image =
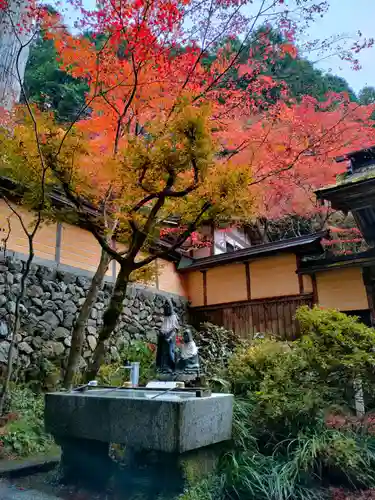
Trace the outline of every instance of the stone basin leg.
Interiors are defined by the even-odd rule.
[[[140,451],[128,449],[125,456],[125,462],[120,474],[115,478],[117,485],[116,490],[127,492],[127,500],[154,500],[160,496],[164,500],[173,500],[184,491],[205,477],[213,473],[224,450],[225,444],[209,446],[181,454],[150,451]]]
[[[62,482],[77,484],[81,484],[92,489],[102,490],[106,488],[113,472],[113,462],[109,456],[109,444],[95,440],[71,438],[57,438],[56,440],[61,447],[62,453],[60,465],[61,477]]]

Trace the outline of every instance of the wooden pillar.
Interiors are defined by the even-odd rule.
[[[249,262],[245,262],[246,278],[247,299],[248,300],[250,301],[251,299],[251,285],[250,268],[250,264]]]
[[[156,272],[155,279],[155,283],[156,289],[160,290],[159,289],[159,272],[158,259],[155,259],[155,274]]]
[[[370,313],[371,323],[374,327],[375,323],[375,310],[374,289],[372,277],[372,267],[366,267],[362,269],[362,277],[366,292],[368,302],[368,306]]]
[[[210,254],[212,257],[215,253],[215,226],[213,222],[211,224],[211,238],[212,242],[210,250]]]
[[[203,298],[204,304],[206,307],[207,303],[207,272],[205,269],[203,272],[202,270],[203,284]]]
[[[311,276],[313,293],[313,305],[317,305],[319,302],[318,291],[316,275],[314,272]]]
[[[300,274],[301,261],[301,257],[298,255],[296,255],[296,264],[299,288],[299,292],[300,294],[304,294],[304,285],[303,278],[302,274]]]
[[[62,235],[63,227],[61,222],[57,222],[56,230],[56,234],[55,253],[55,261],[58,265],[61,261],[61,251]]]

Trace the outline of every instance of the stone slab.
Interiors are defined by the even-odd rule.
[[[46,431],[58,438],[73,438],[90,439],[110,443],[124,444],[134,449],[145,450],[152,450],[171,453],[181,453],[229,440],[232,433],[233,395],[227,394],[212,394],[211,396],[198,398],[194,395],[178,392],[163,395],[156,391],[122,391],[98,389],[81,393],[51,393],[46,395],[45,418]]]
[[[14,460],[0,460],[0,478],[11,478],[23,476],[51,470],[59,463],[61,456],[59,453],[54,455],[43,455],[28,459]]]

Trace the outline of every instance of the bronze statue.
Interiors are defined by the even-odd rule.
[[[200,373],[198,353],[198,349],[193,339],[191,328],[185,325],[183,332],[183,341],[176,353],[176,338],[179,327],[178,319],[174,311],[172,301],[168,298],[164,305],[164,319],[158,337],[156,360],[156,367],[160,379],[176,381],[185,381],[189,382],[197,379]]]
[[[199,359],[198,354],[198,349],[194,341],[192,334],[191,328],[188,326],[186,326],[183,333],[183,343],[180,348],[179,358],[176,365],[176,379],[183,381],[190,381],[194,380],[199,377],[200,371]]]
[[[164,308],[164,319],[158,337],[156,361],[156,367],[158,372],[162,374],[170,374],[175,372],[175,358],[176,336],[179,325],[178,323],[178,319],[174,311],[172,301],[168,298],[165,303]]]

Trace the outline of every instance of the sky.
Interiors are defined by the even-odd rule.
[[[328,0],[330,4],[329,11],[321,18],[319,18],[312,23],[306,35],[307,39],[316,39],[323,40],[335,35],[342,34],[354,39],[360,30],[365,38],[375,38],[375,0]],[[350,63],[343,61],[338,57],[331,57],[315,64],[317,67],[323,70],[342,77],[348,81],[350,87],[357,93],[364,87],[368,85],[375,87],[375,47],[361,51],[358,55],[362,68],[357,71],[352,69]],[[94,8],[95,0],[83,0],[84,5],[90,9]],[[69,21],[67,18],[68,25],[73,23],[74,15],[68,6],[68,10],[72,16]],[[315,62],[313,57],[308,57]],[[62,3],[68,4],[62,0]]]
[[[375,37],[375,0],[330,0],[331,5],[328,13],[322,18],[313,23],[309,31],[311,38],[326,38],[336,33],[354,34],[359,30],[362,32],[363,36],[368,38]],[[332,73],[344,77],[356,93],[366,85],[375,86],[375,47],[361,51],[358,57],[362,65],[362,69],[358,71],[353,71],[348,63],[341,61],[337,58],[332,58],[322,62],[319,66],[325,70],[331,70]]]

